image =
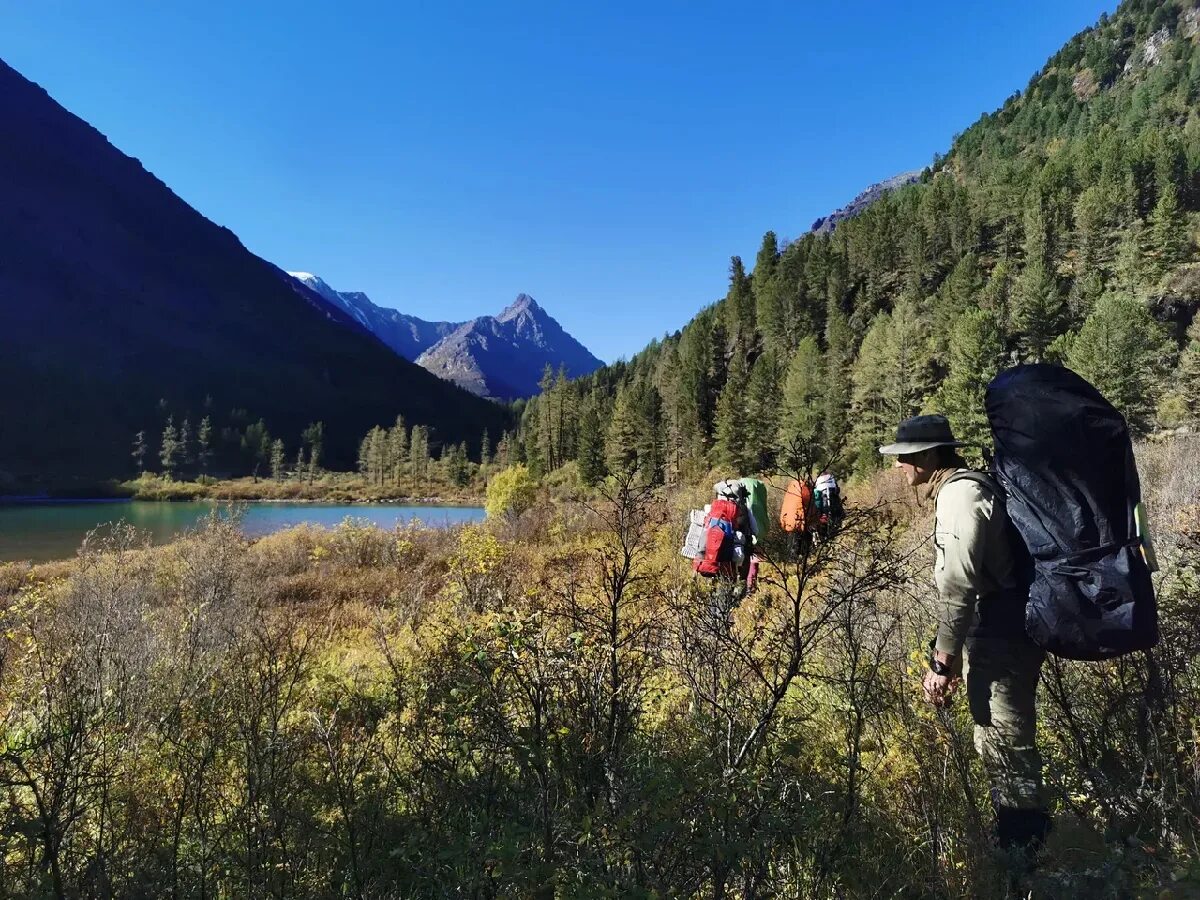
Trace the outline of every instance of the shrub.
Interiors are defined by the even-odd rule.
[[[488,486],[486,504],[486,511],[489,518],[517,517],[532,506],[536,498],[536,482],[525,465],[518,465],[504,470],[495,475]]]

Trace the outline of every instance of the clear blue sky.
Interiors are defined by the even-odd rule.
[[[708,2],[371,3],[348,0],[166,2],[11,0],[0,8],[0,56],[143,163],[200,212],[235,231],[251,250],[287,269],[315,271],[340,290],[364,290],[377,302],[429,319],[464,319],[501,310],[518,292],[528,292],[606,361],[633,354],[650,339],[682,326],[700,307],[725,294],[729,256],[740,253],[750,265],[765,230],[793,238],[873,181],[926,164],[960,131],[1021,87],[1062,43],[1116,6],[1116,0],[867,2],[712,3]]]

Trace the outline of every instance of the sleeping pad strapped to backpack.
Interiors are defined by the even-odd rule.
[[[1098,661],[1156,645],[1158,638],[1157,613],[1152,582],[1135,521],[1140,511],[1140,485],[1126,423],[1120,413],[1089,383],[1067,368],[1047,364],[1022,365],[999,373],[987,388],[986,407],[995,446],[994,471],[1007,496],[1007,510],[1033,561],[1025,618],[1026,632],[1039,645],[1060,657]]]

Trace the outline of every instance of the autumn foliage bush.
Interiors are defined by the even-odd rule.
[[[730,606],[680,562],[681,510],[694,501],[629,479],[606,483],[599,496],[540,508],[528,526],[505,520],[451,530],[379,530],[351,520],[332,530],[302,528],[252,541],[220,519],[167,547],[147,548],[128,528],[95,537],[68,564],[0,566],[0,896],[545,897],[1002,897],[1007,885],[986,841],[990,814],[963,704],[938,714],[917,701],[917,678],[932,625],[927,509],[885,477],[853,488],[844,530],[800,559],[768,559],[757,592]],[[1058,828],[1036,882],[1047,896],[1122,896],[1186,884],[1196,873],[1200,608],[1200,482],[1185,464],[1195,449],[1173,442],[1139,450],[1159,537],[1164,641],[1153,653],[1101,665],[1050,664],[1042,693],[1041,737]]]

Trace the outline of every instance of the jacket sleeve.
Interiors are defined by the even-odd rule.
[[[939,595],[939,623],[935,645],[938,651],[959,656],[974,617],[981,583],[984,576],[993,500],[976,482],[962,480],[946,485],[938,495],[934,538],[938,548],[935,580]]]

